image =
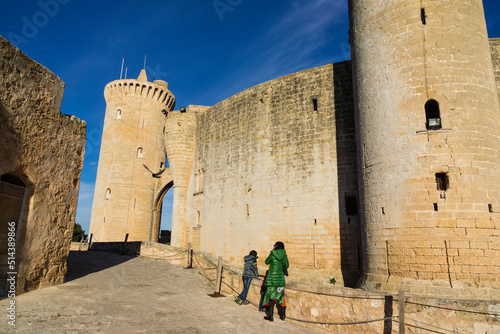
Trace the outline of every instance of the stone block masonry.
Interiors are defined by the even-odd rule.
[[[137,79],[117,80],[107,85],[105,89],[105,97],[107,104],[92,213],[90,231],[97,242],[112,241],[123,241],[128,233],[130,241],[158,241],[159,225],[154,223],[154,206],[155,196],[160,178],[165,175],[166,161],[166,155],[164,139],[166,114],[174,108],[175,98],[168,88],[168,84],[163,81],[148,82],[145,69]]]
[[[357,179],[350,63],[346,62],[316,68],[293,74],[255,86],[220,103],[200,114],[197,121],[194,171],[203,173],[203,190],[196,189],[196,179],[190,184],[188,214],[189,227],[199,233],[201,243],[198,249],[238,262],[253,248],[261,254],[262,263],[275,241],[281,240],[286,244],[293,270],[305,280],[318,280],[317,271],[323,270],[327,284],[329,274],[351,286],[357,282],[360,266],[360,230],[357,212]]]
[[[86,129],[86,124],[75,117],[61,114],[60,110],[64,89],[64,82],[47,69],[29,58],[5,39],[0,36],[0,235],[0,286],[5,287],[5,270],[17,272],[16,280],[18,293],[63,282],[66,271],[66,261],[69,251],[76,211],[81,171],[83,163]],[[16,222],[16,270],[6,269],[6,230],[8,221]]]
[[[377,0],[351,0],[351,32],[353,53],[358,155],[360,169],[361,209],[366,241],[363,288],[395,290],[402,287],[413,293],[427,285],[427,293],[444,295],[457,294],[464,298],[499,298],[500,283],[497,274],[499,263],[493,259],[498,258],[498,214],[496,208],[500,203],[500,142],[500,113],[495,70],[498,75],[498,43],[494,39],[489,44],[481,1],[455,2],[442,1],[422,2],[398,2],[388,7]]]
[[[163,115],[155,105],[144,105],[142,97],[157,97],[154,90],[137,89],[152,86],[142,74],[138,80],[120,80],[111,84],[126,86],[124,92],[109,99],[106,119],[124,131],[105,126],[98,176],[92,226],[103,235],[96,241],[111,240],[122,241],[130,229],[141,232],[131,236],[133,240],[153,240],[158,228],[162,196],[171,188],[175,188],[172,224],[172,245],[185,248],[190,243],[195,250],[209,252],[237,265],[252,248],[258,251],[261,266],[274,242],[285,242],[291,265],[290,271],[299,282],[328,286],[331,275],[344,286],[372,289],[468,298],[500,298],[500,282],[498,277],[500,182],[500,109],[499,105],[500,49],[498,39],[488,40],[481,0],[450,3],[444,0],[413,2],[397,1],[389,5],[379,0],[350,0],[352,61],[317,67],[265,82],[228,98],[212,107],[193,106],[173,111],[172,100],[166,102]],[[138,141],[144,142],[144,159],[154,158],[146,166],[161,164],[167,153],[170,169],[155,181],[137,160]],[[125,185],[123,193],[135,194],[122,199],[112,188]],[[116,116],[121,104],[127,109],[120,120]],[[106,184],[112,184],[110,201],[106,199]]]

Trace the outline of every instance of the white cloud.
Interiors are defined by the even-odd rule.
[[[294,1],[290,9],[273,24],[264,35],[251,43],[241,55],[242,62],[240,66],[224,78],[222,82],[234,81],[227,78],[239,78],[240,88],[233,85],[228,86],[226,90],[217,92],[221,98],[225,98],[236,93],[234,89],[242,90],[266,81],[301,70],[334,62],[345,60],[345,46],[347,42],[347,26],[348,15],[346,2],[342,0],[318,0],[314,1]],[[338,48],[330,47],[337,43]],[[334,32],[337,27],[339,29],[338,33]],[[331,49],[325,50],[326,46]]]

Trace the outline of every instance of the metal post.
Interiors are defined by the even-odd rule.
[[[122,248],[121,255],[123,255],[125,253],[127,241],[129,236],[128,232],[125,237],[124,243]]]
[[[222,262],[222,256],[218,256],[217,275],[215,288],[216,288],[215,294],[220,295],[221,290],[222,278],[222,269],[223,271]]]
[[[88,250],[90,250],[92,242],[93,235],[91,232],[88,245]]]
[[[399,334],[404,334],[405,332],[405,295],[404,291],[400,291],[398,292],[399,312]]]

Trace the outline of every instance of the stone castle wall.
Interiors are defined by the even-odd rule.
[[[482,4],[479,0],[451,3],[447,1],[419,2],[398,2],[390,6],[381,1],[351,0],[351,32],[353,52],[356,114],[357,118],[361,198],[361,210],[364,214],[366,246],[363,286],[369,289],[386,288],[391,291],[402,285],[416,287],[410,293],[431,293],[434,284],[436,293],[485,298],[498,297],[499,279],[499,237],[500,173],[500,114]],[[442,129],[426,129],[426,103],[433,100],[438,102]],[[471,293],[469,287],[478,288]]]
[[[0,36],[0,135],[1,139],[0,152],[0,175],[3,181],[13,177],[20,179],[25,186],[24,196],[20,187],[20,217],[17,229],[16,261],[18,265],[17,288],[18,293],[63,282],[66,271],[66,259],[69,252],[77,204],[81,169],[83,164],[86,129],[86,124],[73,116],[63,115],[60,111],[64,88],[64,82],[47,69],[29,58],[6,40]],[[0,182],[0,228],[2,269],[7,262],[4,256],[7,246],[5,228],[8,220],[17,219],[17,212],[15,218],[3,216],[8,210],[6,198],[12,198],[11,185],[7,182]]]
[[[355,284],[360,267],[360,232],[357,211],[357,182],[350,63],[346,62],[311,69],[264,83],[233,96],[198,115],[196,134],[196,147],[193,174],[188,193],[188,221],[195,249],[221,256],[237,264],[254,248],[260,255],[259,264],[263,263],[274,243],[280,239],[286,244],[293,273],[297,276],[303,275],[304,280],[328,280],[329,273],[351,285]],[[350,208],[346,212],[346,199]],[[316,274],[324,270],[323,277]]]
[[[500,99],[500,38],[493,38],[489,39],[492,57],[493,67],[496,80],[498,95],[499,93],[499,101]]]
[[[172,246],[185,248],[190,242],[194,249],[222,256],[234,266],[253,248],[260,253],[260,266],[274,243],[279,240],[285,242],[291,263],[291,272],[297,282],[328,285],[330,275],[347,286],[392,291],[402,289],[414,294],[469,298],[499,298],[498,260],[500,187],[499,128],[500,43],[496,38],[488,42],[481,0],[451,5],[443,0],[430,3],[399,3],[389,7],[379,0],[350,0],[352,61],[322,66],[263,83],[233,96],[212,107],[190,106],[184,110],[168,111],[164,121],[153,122],[151,134],[143,139],[153,142],[161,130],[166,145],[155,144],[148,151],[158,150],[159,157],[152,165],[159,163],[166,150],[170,170],[141,190],[128,190],[142,206],[149,207],[151,214],[136,217],[130,196],[123,200],[114,223],[101,230],[97,241],[122,241],[131,223],[145,232],[131,240],[153,240],[158,231],[162,197],[173,186]],[[104,151],[109,143],[129,151],[118,169],[108,175],[118,186],[130,180],[143,186],[150,175],[140,168],[145,178],[133,180],[135,144],[131,129],[137,129],[138,117],[133,126],[103,136]],[[98,175],[95,210],[101,210],[105,188]],[[430,118],[440,119],[441,128],[429,128]],[[112,98],[107,105],[115,113],[120,101]],[[141,105],[145,114],[156,112],[153,105]],[[138,108],[138,100],[129,100],[129,109]],[[101,153],[100,163],[114,161]],[[108,172],[100,167],[99,175]],[[91,231],[97,226],[93,219]]]
[[[188,188],[193,168],[193,159],[196,142],[196,128],[197,114],[202,112],[208,108],[203,106],[189,106],[185,111],[175,111],[168,113],[166,123],[165,140],[165,144],[168,160],[172,174],[174,185],[173,184],[174,191],[172,221],[172,245],[187,248],[190,233],[187,221]],[[194,174],[199,175],[196,171]]]

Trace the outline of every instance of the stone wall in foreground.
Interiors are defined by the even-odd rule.
[[[61,114],[60,109],[63,97],[64,83],[55,75],[47,69],[29,58],[5,39],[0,36],[0,175],[3,180],[19,179],[24,183],[25,189],[17,232],[16,261],[18,265],[17,288],[18,293],[63,282],[66,271],[66,261],[69,251],[76,211],[81,171],[83,163],[86,129],[86,124],[75,117]],[[3,228],[7,222],[2,218],[0,224]],[[5,211],[0,201],[0,213]],[[6,190],[4,195],[8,198],[10,190]]]

